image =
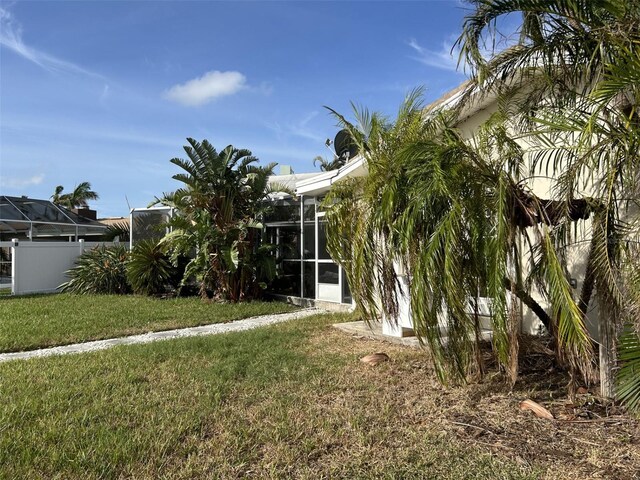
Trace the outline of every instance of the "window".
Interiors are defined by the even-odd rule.
[[[305,221],[304,230],[304,249],[303,247],[304,255],[304,259],[315,259],[315,224],[307,224]]]
[[[306,298],[315,299],[315,285],[316,281],[315,276],[315,262],[304,262],[303,277],[303,297]]]
[[[331,284],[339,284],[339,269],[337,264],[331,263],[318,263],[318,283]]]
[[[323,259],[330,260],[331,258],[327,249],[326,226],[326,222],[323,220],[319,220],[318,225],[318,259]]]
[[[301,292],[301,280],[300,261],[285,261],[280,262],[277,266],[278,276],[272,283],[269,289],[274,293],[284,295],[299,296]]]

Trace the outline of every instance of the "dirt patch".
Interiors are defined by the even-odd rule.
[[[489,350],[484,351],[488,372],[481,382],[460,386],[444,387],[437,382],[426,353],[412,348],[354,336],[328,329],[323,335],[315,337],[309,347],[309,355],[349,355],[353,359],[344,367],[343,378],[345,384],[357,381],[355,377],[362,377],[374,387],[377,402],[383,409],[398,411],[400,422],[397,426],[399,432],[409,429],[424,429],[431,432],[438,432],[477,452],[487,452],[497,459],[509,460],[541,471],[543,479],[627,479],[640,478],[640,422],[627,415],[621,407],[598,398],[596,389],[584,390],[571,402],[568,395],[568,376],[556,368],[552,358],[544,352],[544,346],[529,346],[518,381],[512,389],[503,375],[497,371]],[[520,410],[519,403],[526,399],[534,400],[551,411],[556,420],[539,419],[532,412]],[[358,362],[359,358],[373,352],[385,352],[392,360],[373,367]],[[332,398],[334,406],[340,398]]]

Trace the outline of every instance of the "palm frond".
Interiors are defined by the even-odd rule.
[[[636,414],[640,413],[640,335],[629,325],[619,340],[618,349],[618,358],[620,363],[620,367],[617,377],[617,396],[630,410]]]

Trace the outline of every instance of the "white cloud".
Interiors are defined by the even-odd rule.
[[[44,174],[38,174],[30,177],[25,178],[7,177],[3,177],[0,182],[0,186],[7,188],[22,188],[35,185],[39,185],[43,182],[44,178]]]
[[[422,47],[415,39],[411,39],[408,44],[418,55],[411,57],[414,59],[425,65],[449,71],[463,73],[458,68],[459,49],[457,48],[453,49],[453,41],[449,40],[444,41],[440,49],[438,50],[432,50]]]
[[[285,140],[292,136],[306,139],[320,144],[324,144],[325,138],[319,133],[317,129],[313,128],[308,124],[320,114],[315,110],[308,113],[298,121],[294,123],[290,123],[290,122],[283,124],[277,121],[264,123],[265,127],[274,132],[279,140]]]
[[[465,69],[468,65],[463,58],[458,67],[461,50],[460,46],[455,44],[459,34],[451,34],[442,42],[439,49],[433,50],[425,48],[418,43],[415,39],[411,39],[407,44],[417,53],[411,58],[425,65],[432,67],[463,74]],[[497,33],[495,40],[495,44],[488,45],[481,43],[479,47],[481,55],[487,60],[496,54],[512,46],[517,44],[519,37],[518,29],[520,24],[511,20],[505,20],[501,26],[501,31]]]
[[[235,71],[219,72],[221,71],[210,71],[200,77],[190,80],[183,84],[176,85],[164,92],[164,97],[169,100],[179,103],[186,106],[199,106],[209,102],[217,98],[234,94],[247,87],[246,82],[246,77],[239,72]]]
[[[318,134],[316,130],[309,127],[309,123],[316,117],[318,116],[319,112],[317,111],[312,111],[296,124],[291,124],[287,126],[291,134],[300,137],[320,143],[324,141],[321,135]]]
[[[66,73],[81,74],[99,78],[105,78],[100,75],[85,69],[77,65],[40,51],[29,46],[24,43],[22,37],[22,26],[17,22],[9,11],[0,6],[0,45],[10,50],[31,62],[50,72],[59,72]]]

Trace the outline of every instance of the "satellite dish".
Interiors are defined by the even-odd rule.
[[[339,131],[336,135],[334,142],[334,146],[335,150],[337,156],[347,161],[355,157],[358,153],[358,148],[352,137],[349,132],[345,129]]]

